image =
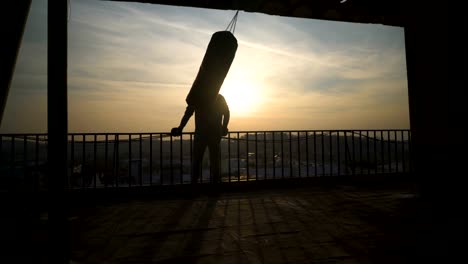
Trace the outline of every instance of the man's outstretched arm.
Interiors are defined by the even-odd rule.
[[[188,105],[185,112],[183,118],[182,116],[181,122],[179,126],[179,127],[182,131],[183,129],[186,125],[193,114],[195,110],[194,106]]]
[[[184,114],[184,115],[181,120],[179,127],[175,128],[174,127],[171,131],[171,134],[175,136],[181,135],[183,129],[186,125],[193,114],[195,110],[194,106],[188,105]]]

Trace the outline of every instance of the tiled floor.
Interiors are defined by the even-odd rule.
[[[425,226],[416,221],[414,203],[417,198],[406,188],[380,189],[347,187],[309,188],[276,189],[242,192],[227,192],[207,195],[203,194],[187,199],[149,199],[100,204],[95,207],[75,209],[71,218],[72,236],[71,254],[73,263],[279,263],[408,263],[414,261],[416,236]]]

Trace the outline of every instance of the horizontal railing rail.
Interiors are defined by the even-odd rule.
[[[221,182],[256,181],[275,179],[333,176],[358,175],[397,174],[412,172],[411,151],[411,134],[409,130],[401,129],[388,129],[386,130],[315,130],[263,131],[239,131],[229,132],[221,141]],[[154,133],[69,133],[68,138],[68,165],[67,182],[70,189],[106,188],[163,185],[191,184],[194,133],[184,133],[179,136],[172,136],[168,133],[156,132]],[[1,190],[22,190],[35,191],[47,189],[47,134],[30,134],[0,134],[0,164]],[[206,151],[199,181],[204,184],[212,182],[209,167],[208,151]]]

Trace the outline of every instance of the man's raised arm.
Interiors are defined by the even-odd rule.
[[[188,105],[184,114],[184,115],[181,120],[179,127],[172,128],[171,133],[171,135],[176,136],[180,136],[182,133],[183,128],[184,128],[193,114],[195,110],[194,106]]]

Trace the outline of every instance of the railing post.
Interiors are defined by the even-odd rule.
[[[257,181],[258,179],[258,132],[255,132],[255,163],[256,175],[255,177]]]
[[[332,131],[329,131],[329,152],[330,150],[329,157],[330,174],[329,176],[332,176],[333,174],[333,150],[332,141],[333,143],[332,138]]]
[[[317,176],[318,172],[317,165],[317,144],[316,135],[316,131],[313,132],[314,144],[314,176]]]
[[[173,137],[174,136],[170,135],[170,182],[172,186],[174,184],[174,180],[173,165]]]
[[[240,134],[241,133],[237,132],[237,155],[238,171],[238,183],[240,180]]]
[[[309,144],[308,137],[308,133],[306,130],[305,134],[306,148],[306,176],[308,177],[310,176],[309,171]]]
[[[267,139],[266,141],[267,136],[267,132],[264,132],[263,137],[264,135],[264,178],[266,181],[267,177]]]
[[[340,138],[339,140],[340,135],[340,131],[337,131],[337,176],[340,176],[341,174],[341,167],[340,160],[341,162],[340,147]]]
[[[230,132],[228,132],[228,181],[231,182],[231,139]]]
[[[143,173],[142,175],[143,170],[143,166],[142,149],[142,134],[139,134],[139,169],[138,169],[140,185],[141,187],[143,184]]]
[[[181,134],[180,137],[180,184],[183,184],[183,134]],[[221,155],[221,152],[220,153]]]
[[[82,189],[84,189],[86,184],[86,181],[84,173],[85,168],[86,164],[86,151],[85,153],[86,147],[86,137],[83,133],[82,138],[82,159],[81,176],[81,184]]]
[[[280,135],[281,151],[281,160],[282,172],[281,177],[283,180],[284,176],[284,136],[282,131]]]
[[[360,175],[363,175],[364,174],[363,169],[363,159],[362,150],[363,152],[362,143],[362,132],[363,131],[359,130],[359,151],[360,167]]]
[[[367,174],[370,175],[370,164],[371,166],[370,159],[371,161],[370,156],[370,148],[369,144],[370,146],[369,136],[369,132],[367,129],[366,134],[366,147],[367,155],[366,153],[367,162],[367,166],[368,166],[367,170]]]
[[[297,134],[298,144],[297,143],[298,151],[298,176],[300,179],[301,175],[301,142],[300,133],[298,130]]]
[[[39,160],[39,135],[36,135],[35,138],[35,167],[36,173],[39,169],[39,164],[38,166]],[[40,173],[37,173],[35,179],[35,190],[38,191],[40,190]],[[0,138],[0,143],[1,141],[1,136]],[[1,146],[0,149],[1,151]]]
[[[96,178],[97,171],[97,134],[94,134],[93,151],[93,169],[92,174],[93,172],[94,187],[96,190],[97,186],[97,176]]]
[[[159,146],[160,162],[159,166],[160,168],[160,185],[163,185],[163,169],[164,171],[163,162],[163,136],[160,132],[159,137],[160,142]],[[192,157],[192,161],[193,163],[193,159]],[[192,176],[193,178],[193,175]]]
[[[118,187],[119,187],[119,183],[120,177],[119,179],[120,173],[120,166],[119,157],[120,159],[119,150],[119,134],[115,134],[114,139],[114,150],[115,168],[115,172],[116,170],[115,177],[115,186]]]
[[[104,186],[107,187],[108,178],[108,134],[105,134],[105,140],[104,145],[105,143],[105,147],[104,160],[105,158],[104,165],[104,175],[103,173]]]
[[[154,134],[150,134],[149,138],[149,142],[150,146],[149,147],[150,151],[149,155],[149,178],[150,176],[149,182],[150,186],[152,186],[153,168],[153,140],[152,135]]]
[[[324,131],[321,131],[321,148],[322,164],[322,175],[320,176],[325,176],[325,142],[324,144],[325,140],[324,138],[325,136]]]
[[[273,165],[273,171],[272,175],[273,179],[276,179],[276,164],[275,147],[276,144],[275,139],[275,134],[273,130],[271,133],[272,143],[273,161],[272,159]]]
[[[248,131],[245,135],[246,137],[246,181],[249,181],[250,176],[249,169],[249,135]]]

